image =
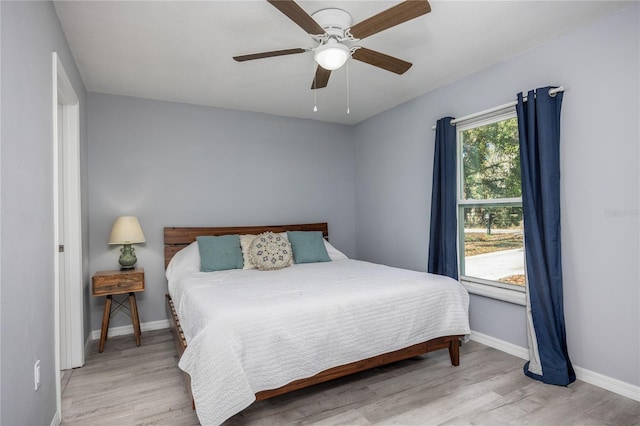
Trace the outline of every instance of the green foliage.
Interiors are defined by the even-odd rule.
[[[520,159],[518,139],[517,118],[512,118],[498,122],[464,131],[462,136],[463,198],[468,199],[489,199],[521,197]]]
[[[509,119],[463,131],[462,136],[463,198],[469,200],[482,200],[521,197],[521,173],[518,137],[517,118]],[[482,224],[486,227],[485,214],[495,214],[492,226],[496,228],[509,228],[521,226],[522,216],[522,207],[510,207],[487,206],[483,207],[465,208],[465,221],[476,226]]]

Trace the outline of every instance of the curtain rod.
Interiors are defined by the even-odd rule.
[[[452,120],[451,121],[451,126],[459,122],[464,121],[478,117],[483,115],[488,114],[517,105],[517,101],[513,101],[508,103],[465,116]],[[557,93],[565,90],[563,86],[556,87],[558,88],[549,89],[548,95],[553,96]],[[524,96],[522,100],[527,101],[527,96]],[[432,126],[432,130],[436,130],[436,125]]]

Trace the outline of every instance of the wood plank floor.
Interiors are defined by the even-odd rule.
[[[580,381],[567,388],[545,385],[522,375],[523,360],[478,343],[470,341],[461,347],[461,366],[450,367],[448,351],[438,351],[420,359],[409,360],[337,380],[254,404],[226,422],[224,426],[303,424],[332,425],[440,425],[640,425],[640,403]],[[198,425],[198,420],[191,407],[177,363],[175,347],[168,329],[143,333],[141,346],[136,348],[133,336],[122,336],[108,339],[103,354],[97,352],[98,341],[94,341],[84,367],[66,372],[63,378],[62,416],[64,425]]]

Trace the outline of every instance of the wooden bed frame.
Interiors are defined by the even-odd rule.
[[[460,339],[464,335],[452,335],[440,337],[399,350],[336,367],[321,372],[311,377],[294,381],[277,389],[261,391],[256,394],[256,400],[263,400],[330,380],[427,353],[435,350],[448,349],[452,366],[459,366],[459,351]],[[269,231],[277,233],[289,231],[321,231],[328,241],[328,227],[326,223],[266,226],[220,227],[164,227],[164,247],[165,269],[173,256],[180,250],[195,241],[197,236],[215,236],[237,234],[258,234]],[[170,322],[170,327],[175,340],[179,358],[187,347],[187,343],[174,307],[171,297],[166,294],[167,312]],[[184,373],[187,389],[191,396],[191,387],[189,374]],[[192,397],[193,409],[195,405]]]

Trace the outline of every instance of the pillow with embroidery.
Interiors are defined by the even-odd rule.
[[[286,238],[272,232],[266,232],[256,236],[251,243],[249,253],[251,262],[258,270],[278,270],[292,265],[292,252],[291,247]]]
[[[246,234],[244,235],[240,235],[240,243],[243,257],[244,265],[242,269],[247,270],[251,269],[255,269],[256,267],[251,261],[250,252],[251,244],[256,237],[256,235],[252,234]]]

